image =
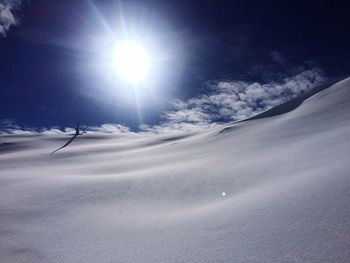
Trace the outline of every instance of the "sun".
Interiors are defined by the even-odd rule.
[[[125,41],[118,43],[112,53],[112,61],[114,70],[119,76],[123,80],[133,84],[137,84],[145,79],[149,70],[150,58],[148,54],[144,48],[136,42],[128,41]]]

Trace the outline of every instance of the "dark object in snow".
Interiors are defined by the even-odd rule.
[[[83,135],[83,132],[80,132],[79,129],[79,124],[80,126],[79,122],[78,122],[75,133],[74,134],[70,134],[74,136],[62,146],[49,154],[53,154],[58,151],[64,148],[70,144],[77,136],[82,135]]]

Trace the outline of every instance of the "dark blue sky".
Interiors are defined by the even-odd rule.
[[[152,0],[128,1],[106,0],[99,1],[77,0],[34,0],[13,11],[20,23],[10,28],[6,37],[0,37],[0,120],[13,119],[19,124],[37,127],[70,126],[78,121],[87,125],[97,125],[108,122],[121,123],[136,129],[139,124],[138,112],[132,88],[97,66],[105,49],[100,45],[109,34],[120,34],[122,26],[122,15],[125,29],[134,37],[139,38],[153,48],[153,54],[158,60],[151,73],[150,81],[140,84],[139,104],[143,122],[150,124],[160,123],[162,113],[169,108],[169,103],[173,98],[187,99],[207,92],[207,83],[223,80],[240,80],[266,83],[279,80],[308,69],[320,68],[329,79],[348,76],[350,67],[350,20],[345,2],[335,1],[158,1]]]

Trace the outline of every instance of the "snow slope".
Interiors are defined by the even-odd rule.
[[[216,127],[205,132],[160,134],[83,135],[55,155],[48,154],[68,140],[66,135],[2,135],[0,145],[0,262],[226,262],[349,262],[350,254],[350,117],[350,78],[305,97],[291,108],[290,103],[246,121]]]

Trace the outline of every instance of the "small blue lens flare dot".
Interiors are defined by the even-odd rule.
[[[221,195],[223,197],[227,196],[226,195],[226,192],[222,192]]]

